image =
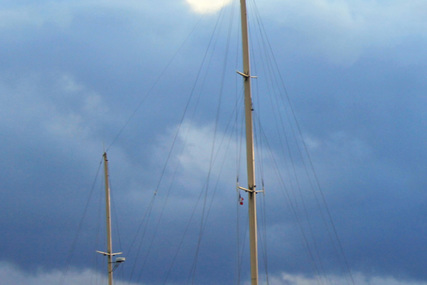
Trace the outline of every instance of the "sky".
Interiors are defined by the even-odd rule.
[[[0,278],[7,284],[105,284],[105,258],[96,254],[96,250],[105,251],[102,156],[106,149],[109,158],[112,198],[114,251],[123,251],[127,261],[115,271],[116,284],[248,284],[249,277],[246,192],[239,191],[245,205],[240,206],[236,183],[246,188],[242,128],[242,78],[235,72],[241,68],[238,1],[178,0],[7,1],[0,2],[0,154],[0,212]],[[382,284],[427,285],[427,179],[427,152],[425,148],[427,120],[427,2],[421,1],[300,0],[248,1],[254,92],[253,97],[257,167],[257,188],[265,192],[258,194],[261,283],[276,285],[334,284]]]

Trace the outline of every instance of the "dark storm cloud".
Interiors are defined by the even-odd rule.
[[[422,2],[393,1],[386,4],[327,0],[273,3],[259,4],[267,28],[277,32],[271,39],[308,146],[345,252],[359,284],[365,277],[372,278],[372,284],[411,284],[411,280],[426,280],[423,245],[426,228],[425,210],[426,112],[425,16]],[[40,2],[36,4],[8,2],[0,5],[0,104],[1,158],[0,189],[2,194],[0,222],[3,228],[0,244],[6,245],[0,252],[1,272],[35,272],[42,267],[50,277],[42,276],[54,284],[55,269],[63,271],[101,156],[103,145],[109,145],[193,27],[196,19],[183,1],[136,2],[94,1],[90,3]],[[117,206],[122,231],[129,235],[133,234],[153,194],[178,121],[205,47],[215,19],[211,14],[178,54],[172,67],[143,104],[111,149],[111,173]],[[176,199],[175,205],[165,197],[174,172],[168,168],[153,214],[153,221],[160,218],[162,205],[168,206],[153,246],[157,250],[148,254],[155,264],[169,264],[177,241],[167,237],[182,237],[180,227],[187,223],[209,167],[195,158],[209,159],[214,117],[211,100],[201,104],[206,114],[185,125],[187,136],[178,136],[177,149],[186,146],[183,152],[175,152],[170,162],[179,166],[170,196]],[[196,280],[208,279],[215,283],[234,280],[231,273],[216,277],[214,272],[224,272],[235,265],[233,258],[217,263],[211,261],[227,257],[224,251],[237,251],[233,234],[236,221],[229,218],[235,210],[232,163],[219,164],[211,171],[214,178],[222,172],[229,176],[218,181],[222,191],[217,194],[202,242]],[[285,197],[269,199],[267,191],[266,203],[271,206],[269,230],[270,270],[278,285],[312,275],[295,221],[286,206]],[[90,206],[71,263],[72,268],[87,269],[93,257],[94,245],[86,241],[97,239],[96,223],[100,212]],[[308,206],[326,272],[339,279],[341,265],[326,240],[321,221],[309,198]],[[185,281],[193,260],[195,245],[192,240],[182,246],[170,280]],[[161,265],[145,271],[143,280],[158,281],[164,270]],[[194,219],[188,235],[197,235],[199,219]],[[218,85],[210,84],[207,93],[214,93]],[[156,224],[152,221],[148,232],[153,234]],[[301,275],[280,277],[282,272]],[[214,68],[222,68],[218,59]],[[270,182],[270,194],[276,184]],[[122,246],[126,251],[129,240]]]

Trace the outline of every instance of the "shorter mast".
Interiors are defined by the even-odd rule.
[[[105,151],[103,155],[104,161],[104,165],[105,183],[106,205],[106,215],[107,237],[107,250],[108,256],[107,254],[108,262],[108,275],[109,285],[113,285],[113,280],[112,259],[112,246],[111,225],[111,219],[110,198],[109,176],[108,169],[108,163],[107,154]]]
[[[107,154],[105,151],[103,155],[104,163],[105,186],[106,204],[106,216],[107,238],[107,252],[97,251],[98,253],[102,254],[108,258],[108,284],[113,285],[113,264],[116,263],[115,268],[120,263],[124,262],[125,258],[122,257],[118,258],[113,263],[113,256],[122,254],[122,252],[117,253],[113,253],[112,248],[111,220],[110,197],[109,177],[108,170],[108,163]]]

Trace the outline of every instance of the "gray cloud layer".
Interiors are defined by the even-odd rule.
[[[103,268],[93,266],[95,239],[103,240],[101,226],[102,196],[93,193],[85,218],[72,257],[68,257],[96,172],[103,148],[114,142],[110,152],[112,179],[116,208],[123,240],[120,250],[127,250],[155,189],[180,117],[218,14],[204,15],[195,32],[189,34],[198,19],[184,1],[159,1],[155,3],[130,1],[48,2],[31,3],[7,1],[0,5],[0,116],[1,144],[0,204],[3,232],[0,236],[2,271],[18,275],[33,274],[57,285],[54,275],[68,267],[88,274]],[[372,284],[423,284],[426,280],[423,245],[426,228],[425,185],[426,96],[426,4],[421,1],[380,1],[301,1],[267,1],[258,5],[273,46],[309,150],[350,266],[359,280],[370,278]],[[198,110],[193,100],[188,109],[194,114],[182,128],[168,169],[161,185],[141,252],[147,253],[162,207],[166,205],[149,257],[153,267],[132,273],[148,284],[163,281],[165,264],[170,264],[175,249],[195,205],[197,216],[201,214],[201,202],[196,203],[210,167],[199,159],[209,160],[214,129],[216,99],[201,97]],[[232,271],[215,279],[213,271],[225,272],[236,263],[224,251],[236,252],[235,231],[234,161],[221,162],[237,144],[229,142],[232,136],[222,124],[217,133],[219,155],[211,171],[211,186],[218,182],[217,193],[210,187],[208,194],[212,207],[202,242],[196,281],[211,277],[212,282],[231,282],[235,276]],[[269,241],[270,271],[278,284],[303,284],[314,275],[295,220],[284,196],[274,194],[278,182],[266,182],[268,190],[266,197]],[[344,277],[342,262],[328,241],[314,198],[304,192],[294,194],[305,198],[312,232],[325,271],[331,279]],[[172,271],[171,279],[185,283],[194,253],[194,239],[184,242]],[[222,62],[214,53],[211,68],[206,75],[208,79],[221,72]],[[200,93],[215,96],[220,87],[217,81],[201,89]],[[176,51],[174,60],[152,92],[148,91]],[[187,235],[197,235],[200,219],[192,218]],[[281,152],[277,137],[270,139],[273,154],[279,156]],[[114,139],[140,102],[141,106],[126,126],[118,139]],[[225,121],[234,105],[221,112],[220,122]],[[123,269],[122,281],[132,270],[132,264]],[[138,267],[144,258],[128,252],[130,259],[139,260]],[[273,163],[270,159],[264,167],[273,172]],[[261,61],[254,54],[254,62],[260,71]],[[296,162],[296,172],[303,172],[303,165]],[[217,49],[225,41],[225,36],[217,40]],[[267,120],[272,120],[273,114],[260,114]],[[267,132],[274,123],[269,121],[264,126]],[[94,190],[102,192],[101,179]],[[231,97],[225,97],[223,105],[227,104]],[[266,171],[266,178],[276,178]],[[260,73],[257,82],[267,75]],[[234,77],[234,69],[226,72]]]

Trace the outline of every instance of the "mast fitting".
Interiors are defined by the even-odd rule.
[[[239,71],[237,71],[235,72],[247,79],[248,78],[259,78],[256,76],[250,76],[247,74],[243,73]]]

